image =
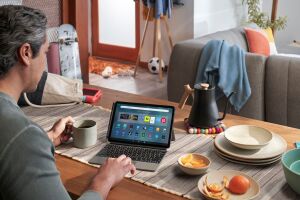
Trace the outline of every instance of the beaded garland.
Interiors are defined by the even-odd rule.
[[[186,128],[187,132],[190,134],[218,134],[224,131],[226,128],[225,124],[221,121],[220,123],[215,126],[211,128],[205,128],[207,129],[192,127],[188,122],[188,118],[185,118],[184,121]]]

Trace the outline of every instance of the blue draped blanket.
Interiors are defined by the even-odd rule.
[[[244,50],[239,47],[235,45],[232,46],[224,41],[218,40],[212,40],[207,43],[205,47],[203,48],[200,60],[196,77],[195,84],[202,83],[206,83],[210,82],[214,85],[218,87],[216,95],[217,99],[221,97],[223,92],[227,98],[232,92],[236,92],[230,99],[230,103],[235,107],[233,108],[238,112],[247,101],[251,94],[251,90],[247,74],[245,60],[245,54]]]

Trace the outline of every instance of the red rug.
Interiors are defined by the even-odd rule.
[[[90,56],[89,59],[89,72],[101,75],[102,71],[106,68],[104,67],[110,66],[113,70],[113,75],[123,73],[126,71],[133,70],[134,68],[134,66],[129,64],[119,63],[121,62],[110,61],[103,59],[97,58],[93,56]]]

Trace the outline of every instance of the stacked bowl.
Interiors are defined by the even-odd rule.
[[[235,163],[250,165],[268,165],[280,161],[282,154],[286,151],[287,147],[287,143],[282,137],[263,128],[255,126],[247,125],[240,125],[236,126],[233,126],[229,128],[223,133],[217,136],[214,142],[215,152],[222,158]]]

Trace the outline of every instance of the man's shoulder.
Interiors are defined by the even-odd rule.
[[[0,146],[0,151],[1,151],[15,138],[26,131],[26,130],[32,126],[37,126],[32,123],[30,119],[28,119],[20,109],[19,107],[15,105],[11,102],[3,100],[0,100],[0,130],[1,135]]]

